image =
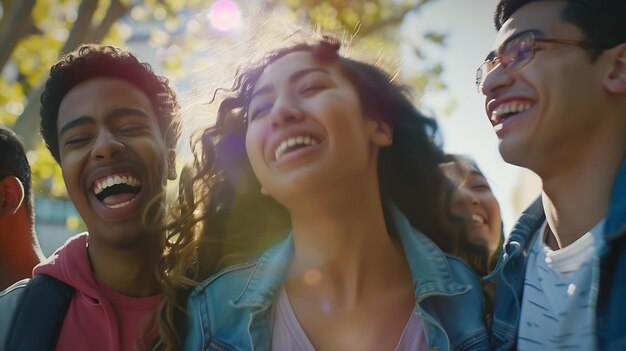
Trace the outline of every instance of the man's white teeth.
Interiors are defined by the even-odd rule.
[[[476,214],[472,214],[471,218],[472,222],[476,222],[479,223],[484,224],[485,222],[484,218]]]
[[[280,158],[288,149],[297,145],[312,146],[318,144],[317,140],[309,136],[299,136],[295,137],[292,137],[285,140],[279,144],[274,153],[275,160],[279,160]]]
[[[492,112],[491,120],[495,122],[500,122],[505,114],[518,113],[531,109],[532,105],[530,102],[510,102],[512,103],[507,103],[500,105],[495,109]]]
[[[100,179],[95,183],[94,188],[94,194],[98,195],[105,189],[114,185],[121,184],[126,184],[130,186],[137,186],[141,185],[140,180],[131,175],[122,175],[124,176],[116,175],[112,175],[105,178]]]
[[[132,199],[119,204],[109,205],[104,205],[107,207],[113,209],[125,207],[135,200],[135,198]]]

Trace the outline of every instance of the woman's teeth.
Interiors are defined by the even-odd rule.
[[[310,136],[299,136],[295,137],[291,137],[281,142],[275,150],[274,154],[276,162],[288,151],[299,148],[305,146],[313,146],[319,143],[316,139]]]
[[[472,214],[471,219],[472,222],[476,222],[481,224],[485,224],[486,222],[484,218],[476,214]]]

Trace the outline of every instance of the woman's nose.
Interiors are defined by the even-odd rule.
[[[473,206],[479,204],[479,200],[477,196],[469,189],[465,187],[459,187],[455,193],[453,202],[458,211],[464,211],[462,212],[468,211]]]
[[[299,122],[303,116],[302,111],[298,108],[294,102],[287,98],[278,98],[274,104],[271,117],[272,126],[276,128],[281,127],[293,123]]]

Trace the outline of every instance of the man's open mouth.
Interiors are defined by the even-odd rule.
[[[142,186],[142,183],[138,176],[130,173],[119,173],[100,178],[93,183],[93,193],[107,208],[121,208],[127,206],[134,201],[141,190]]]
[[[494,126],[502,122],[506,119],[514,115],[525,111],[531,108],[533,104],[529,102],[512,101],[512,102],[503,103],[495,108],[492,112],[490,120]]]

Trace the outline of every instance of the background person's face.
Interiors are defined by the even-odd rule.
[[[486,247],[491,255],[497,250],[502,234],[502,229],[501,215],[499,205],[486,179],[478,171],[468,164],[460,164],[456,162],[451,162],[440,165],[445,174],[456,186],[456,190],[453,196],[453,212],[463,217],[466,224],[466,233],[470,242]]]

